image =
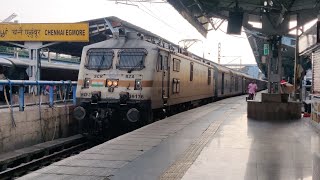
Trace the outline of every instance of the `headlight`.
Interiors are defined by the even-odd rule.
[[[136,79],[135,82],[135,88],[133,89],[137,90],[141,90],[142,88],[142,80],[140,79]]]
[[[113,81],[113,85],[114,87],[118,86],[118,81],[116,80]]]
[[[107,80],[107,86],[110,87],[111,87],[113,83],[112,82],[111,80]]]
[[[118,81],[120,80],[116,79],[108,79],[107,82],[107,87],[117,87],[118,85]]]
[[[83,88],[89,88],[90,82],[90,78],[85,78],[83,86]]]

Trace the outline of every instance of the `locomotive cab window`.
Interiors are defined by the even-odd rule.
[[[179,72],[180,70],[180,66],[181,60],[177,59],[174,58],[173,61],[173,71]]]
[[[136,70],[140,70],[144,68],[145,67],[144,64],[145,58],[147,54],[146,50],[142,49],[125,49],[127,50],[123,50],[118,53],[119,58],[119,62],[118,63],[117,68],[121,69],[125,69],[129,71]]]
[[[104,49],[90,49],[87,53],[87,61],[85,66],[87,69],[94,70],[104,70],[109,69],[111,68],[114,55],[114,53],[112,50]]]

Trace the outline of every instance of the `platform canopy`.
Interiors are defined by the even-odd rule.
[[[270,35],[282,35],[284,47],[283,56],[284,74],[288,77],[293,77],[294,54],[296,41],[295,42],[295,36],[288,34],[298,26],[301,34],[305,29],[299,27],[316,18],[320,8],[320,0],[167,0],[178,12],[204,36],[206,36],[209,31],[219,29],[221,24],[228,21],[228,31],[232,34],[236,34],[233,29],[238,29],[238,34],[240,34],[242,29],[246,34],[257,63],[259,67],[265,75],[267,74],[266,69],[267,69],[264,54],[264,44],[267,44]],[[298,23],[289,27],[289,21],[295,21]],[[259,28],[252,25],[260,24]]]
[[[247,29],[254,30],[264,34],[287,34],[290,29],[289,26],[289,21],[295,18],[294,16],[298,14],[300,18],[299,23],[304,24],[309,21],[316,18],[319,11],[320,4],[320,0],[246,0],[167,0],[171,5],[187,20],[204,36],[206,36],[207,32],[217,28],[220,24],[214,22],[213,18],[219,18],[225,20],[229,19],[233,12],[239,12],[243,13],[243,27]],[[262,29],[254,29],[248,22],[258,22],[262,23]]]

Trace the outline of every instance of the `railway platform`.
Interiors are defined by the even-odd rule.
[[[234,180],[238,179],[251,180],[274,180],[319,179],[319,170],[320,136],[316,129],[308,123],[308,119],[303,119],[287,121],[255,121],[247,118],[247,104],[244,96],[237,96],[219,101],[172,116],[116,138],[46,167],[19,178],[24,180],[57,179],[72,179],[151,180],[155,179],[168,180],[178,179],[187,180],[207,180],[217,179],[222,180],[227,179]]]

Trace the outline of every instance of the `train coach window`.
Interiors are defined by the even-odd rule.
[[[180,91],[180,80],[175,78],[173,78],[172,85],[172,90],[173,94],[181,92]]]
[[[180,70],[180,66],[181,60],[177,59],[174,58],[173,61],[173,71],[175,71],[179,72]]]
[[[230,86],[229,89],[230,87],[230,92],[232,92],[233,88],[234,83],[233,85],[234,82],[234,78],[235,77],[231,76],[230,82]]]
[[[208,85],[212,84],[211,83],[211,69],[208,69]]]
[[[239,81],[238,75],[237,77],[236,75],[235,82],[235,91],[238,91]]]
[[[190,63],[190,81],[193,81],[193,63]]]
[[[147,53],[146,50],[142,49],[127,49],[119,52],[119,62],[117,66],[120,69],[139,70],[143,69],[144,67],[144,61]]]
[[[114,52],[112,50],[102,49],[90,49],[87,54],[87,59],[86,68],[88,69],[95,70],[110,69],[112,65],[112,61],[114,56]]]
[[[221,93],[223,96],[224,92],[225,81],[224,78],[224,73],[222,73],[221,78],[221,84],[222,82],[221,87]]]

